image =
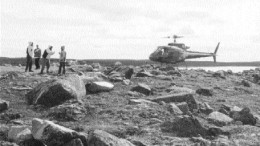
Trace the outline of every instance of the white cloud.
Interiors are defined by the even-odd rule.
[[[190,0],[163,0],[159,1],[153,0],[128,0],[124,1],[114,0],[101,1],[91,0],[29,0],[24,1],[18,0],[1,0],[1,56],[18,57],[25,56],[24,49],[29,41],[33,41],[38,44],[44,49],[49,45],[53,45],[55,50],[58,51],[61,45],[65,45],[69,58],[79,58],[92,59],[96,58],[111,59],[115,58],[138,59],[147,59],[150,52],[154,50],[156,46],[167,44],[168,40],[160,38],[177,33],[186,37],[181,40],[191,47],[191,49],[201,51],[213,51],[218,41],[221,41],[221,46],[219,50],[219,61],[252,61],[259,60],[259,53],[260,41],[259,37],[260,27],[260,1],[256,0],[247,1],[245,0],[216,1],[200,0],[196,1]],[[232,55],[227,56],[227,52]],[[57,53],[54,57],[58,57]],[[243,54],[243,58],[239,57]]]

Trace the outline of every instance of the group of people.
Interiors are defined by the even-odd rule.
[[[49,46],[48,48],[44,50],[43,55],[41,51],[41,50],[37,44],[35,49],[33,49],[33,42],[29,42],[29,44],[26,50],[27,57],[26,58],[26,66],[25,71],[26,73],[29,69],[29,72],[33,72],[32,69],[32,62],[34,57],[35,61],[36,70],[39,69],[40,69],[40,60],[41,60],[41,64],[42,66],[40,74],[43,74],[43,72],[45,68],[46,65],[47,67],[47,71],[45,72],[49,73],[50,63],[50,57],[56,52],[52,51],[53,46]],[[65,46],[61,46],[61,52],[59,52],[60,57],[59,60],[60,64],[59,68],[58,75],[61,75],[61,71],[62,69],[63,71],[62,73],[65,74],[65,69],[66,55]],[[42,61],[41,58],[41,56],[42,57]]]

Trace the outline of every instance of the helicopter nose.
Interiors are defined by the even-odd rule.
[[[155,58],[153,54],[152,53],[149,57],[150,60],[153,61],[155,60]]]

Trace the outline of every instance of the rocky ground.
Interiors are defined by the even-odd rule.
[[[68,66],[66,76],[57,76],[57,65],[53,65],[50,74],[39,75],[38,70],[31,73],[24,73],[24,66],[16,66],[6,65],[0,67],[0,145],[7,146],[21,145],[26,146],[39,146],[43,145],[52,146],[122,146],[180,145],[209,146],[242,146],[246,145],[255,146],[260,146],[260,68],[239,73],[232,73],[232,71],[223,71],[213,72],[202,70],[177,70],[170,66],[151,65],[135,66],[125,66],[118,62],[113,66],[104,67],[97,63],[90,65],[75,65]]]

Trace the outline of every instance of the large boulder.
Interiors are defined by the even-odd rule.
[[[220,112],[215,111],[215,112],[210,113],[208,117],[208,119],[218,126],[224,126],[231,123],[233,120],[233,119],[226,115]]]
[[[86,91],[84,82],[81,79],[78,75],[71,75],[63,79],[53,79],[46,82],[44,82],[40,84],[32,90],[26,95],[29,104],[41,104],[47,106],[53,106],[58,105],[69,99],[74,99],[81,100],[84,95],[86,95]]]
[[[88,146],[134,146],[134,144],[133,144],[127,140],[123,139],[121,139],[104,131],[100,130],[94,130],[89,133],[88,140]]]
[[[1,100],[0,98],[0,112],[1,112],[8,109],[9,105],[9,102],[4,100]]]
[[[93,82],[91,83],[86,85],[86,90],[90,92],[91,93],[106,92],[111,91],[114,87],[114,85],[112,83],[104,81],[95,81],[97,82]]]
[[[79,138],[82,142],[85,141],[86,141],[86,137],[75,131],[62,126],[56,124],[52,122],[47,120],[43,120],[35,118],[34,118],[32,122],[32,132],[33,138],[42,142],[48,146],[60,146],[70,142],[71,140]],[[85,143],[84,145],[86,145]]]
[[[146,95],[150,95],[152,92],[151,88],[147,85],[142,83],[138,83],[138,85],[132,88],[131,91],[135,91]]]

